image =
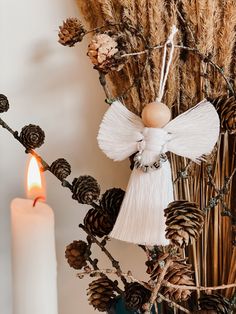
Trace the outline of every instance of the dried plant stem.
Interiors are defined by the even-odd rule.
[[[158,280],[152,292],[149,302],[148,307],[149,305],[149,311],[151,314],[151,310],[154,303],[157,297],[158,293],[160,289],[165,276],[168,269],[172,262],[172,261],[170,258],[165,264],[165,265],[162,270],[161,274],[159,275]]]
[[[164,286],[177,289],[185,290],[185,289],[189,290],[202,291],[221,290],[232,288],[234,288],[236,287],[236,283],[229,284],[216,286],[212,286],[206,287],[202,286],[196,287],[198,286],[194,286],[176,285],[171,283],[167,281],[164,281],[163,284]]]
[[[126,280],[124,276],[122,275],[122,271],[118,261],[114,259],[114,258],[106,248],[104,243],[97,240],[97,238],[91,234],[83,224],[79,224],[79,227],[86,232],[89,237],[90,237],[91,241],[98,245],[100,248],[105,254],[111,262],[113,267],[115,268],[119,277],[120,277],[124,284],[126,284]]]

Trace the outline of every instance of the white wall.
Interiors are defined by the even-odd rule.
[[[44,130],[46,134],[46,143],[39,151],[49,163],[59,157],[64,157],[71,163],[74,176],[89,174],[97,178],[104,192],[109,187],[120,187],[125,188],[129,173],[128,163],[114,163],[106,158],[97,147],[96,136],[99,124],[107,106],[104,102],[104,95],[98,83],[97,76],[86,56],[86,41],[75,48],[63,47],[57,43],[57,30],[62,20],[69,16],[78,15],[74,1],[52,0],[27,0],[0,0],[0,92],[7,95],[11,104],[11,109],[2,116],[14,129],[20,130],[22,126],[31,123],[39,124]],[[48,202],[55,210],[58,269],[59,314],[83,313],[87,314],[95,312],[87,303],[86,294],[87,280],[80,280],[75,277],[76,272],[68,266],[64,258],[64,250],[66,245],[75,239],[84,239],[85,235],[77,227],[88,209],[72,200],[70,193],[62,188],[55,178],[46,174]],[[11,293],[10,238],[9,203],[15,196],[24,196],[24,183],[26,156],[22,148],[6,131],[0,128],[0,310],[2,314],[12,314]],[[131,269],[138,274],[145,269],[143,265],[144,256],[140,249],[131,245],[112,240],[109,245],[114,255],[120,259],[125,270]],[[109,266],[109,261],[95,248],[95,253],[102,262],[102,267]]]

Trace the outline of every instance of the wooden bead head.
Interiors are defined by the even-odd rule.
[[[160,102],[154,102],[147,104],[144,108],[142,112],[142,120],[144,124],[146,127],[157,128],[161,128],[163,127],[170,121],[171,117],[171,112],[169,108],[164,104]]]

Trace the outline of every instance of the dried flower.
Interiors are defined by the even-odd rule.
[[[20,139],[21,143],[25,146],[26,149],[34,149],[39,147],[44,143],[45,135],[44,131],[39,127],[39,126],[30,124],[28,125],[23,127],[20,134]]]
[[[71,171],[71,167],[69,163],[63,158],[59,158],[52,163],[50,167],[51,172],[60,180],[61,180],[65,179],[69,174],[70,176]]]
[[[8,111],[9,107],[9,103],[7,97],[5,95],[1,94],[0,95],[0,113],[2,113]]]
[[[71,47],[75,45],[78,42],[82,41],[83,38],[86,33],[86,31],[81,22],[76,18],[69,18],[65,20],[67,21],[63,21],[63,25],[61,26],[59,26],[59,30],[58,37],[59,35],[59,40],[58,40],[62,45]]]
[[[91,252],[87,243],[81,240],[77,241],[74,241],[66,247],[65,256],[70,266],[71,267],[75,269],[80,269],[85,266],[87,265],[87,260],[88,258],[91,254]]]
[[[93,37],[91,42],[88,47],[88,53],[87,53],[90,58],[92,63],[94,64],[94,68],[104,73],[106,73],[112,70],[120,71],[124,65],[126,59],[121,57],[122,51],[122,45],[118,43],[121,42],[121,37],[115,35],[111,36],[107,34],[103,33],[101,34],[97,34]]]

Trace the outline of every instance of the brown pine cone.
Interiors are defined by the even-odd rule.
[[[99,186],[97,181],[92,177],[88,175],[84,175],[86,176],[80,176],[79,178],[75,178],[72,183],[72,191],[73,193],[72,198],[78,201],[79,203],[84,204],[91,204],[99,198],[100,192],[100,186]]]
[[[92,281],[89,285],[88,291],[87,295],[89,296],[88,298],[89,304],[93,306],[96,309],[101,312],[106,312],[109,308],[111,303],[115,296],[114,289],[114,287],[118,285],[117,281],[114,282],[109,279],[110,278],[104,277],[99,278],[99,279]]]
[[[100,205],[104,211],[106,211],[111,219],[115,222],[118,215],[125,193],[126,192],[119,188],[113,188],[108,190],[102,195],[102,197],[100,203]]]
[[[64,179],[68,176],[70,175],[71,171],[71,167],[69,163],[63,158],[59,158],[52,163],[50,167],[50,171],[60,180],[62,181]]]
[[[67,21],[63,21],[63,25],[61,26],[59,26],[59,32],[58,34],[59,38],[58,42],[65,46],[67,46],[71,47],[75,45],[78,42],[82,41],[83,38],[86,33],[86,31],[81,22],[76,18],[69,18],[65,20]]]
[[[218,113],[220,118],[221,128],[223,132],[228,131],[229,134],[235,134],[236,132],[236,98],[233,96],[229,97],[228,95],[222,95],[218,97],[213,99],[209,99],[211,102],[215,107]]]
[[[121,56],[123,52],[123,46],[122,42],[123,42],[122,36],[105,34],[106,33],[101,33],[103,34],[98,34],[94,35],[91,42],[88,47],[88,52],[87,54],[93,64],[95,69],[99,70],[100,72],[107,73],[114,70],[119,71],[121,70],[125,63],[126,59]]]
[[[171,202],[165,210],[166,222],[167,227],[166,228],[166,238],[171,240],[171,242],[180,247],[183,247],[191,243],[199,237],[203,227],[204,223],[204,219],[205,215],[203,211],[200,210],[197,204],[191,202],[185,201],[175,201]]]
[[[212,310],[217,312],[215,313],[224,314],[228,314],[232,313],[232,308],[229,300],[221,295],[219,294],[208,294],[210,295],[205,294],[205,295],[201,297],[199,301],[200,303],[201,310]]]
[[[45,135],[44,131],[39,127],[39,126],[30,124],[28,125],[23,127],[20,134],[20,140],[26,149],[34,149],[39,147],[44,143]]]
[[[9,103],[7,97],[5,95],[1,94],[0,95],[0,113],[2,113],[8,111],[9,107]]]
[[[74,241],[66,247],[65,256],[70,266],[71,267],[78,270],[79,269],[80,269],[87,265],[87,260],[91,253],[90,249],[87,243],[81,240],[77,241]]]
[[[114,223],[111,218],[102,211],[103,210],[100,211],[94,208],[91,208],[87,213],[84,219],[84,225],[89,232],[93,235],[95,236],[102,237],[107,235],[112,231],[114,224]]]
[[[125,287],[124,295],[125,307],[128,309],[126,310],[135,311],[142,311],[142,306],[149,301],[151,294],[150,290],[146,289],[145,287],[140,284],[136,282],[132,282],[134,283],[128,283]]]
[[[164,278],[165,282],[170,282],[171,284],[191,286],[195,284],[192,278],[192,274],[191,265],[187,264],[185,259],[178,256],[172,256],[168,253],[160,253],[158,260],[154,261],[147,261],[146,264],[148,266],[147,273],[150,274],[151,280],[156,281],[161,273],[164,266],[167,260],[171,258],[172,262],[168,269]],[[191,290],[185,290],[169,287],[163,285],[161,289],[161,293],[168,298],[172,300],[177,302],[182,301],[186,301],[191,294]]]

